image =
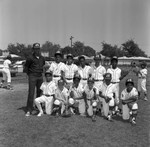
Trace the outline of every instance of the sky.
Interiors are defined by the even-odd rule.
[[[73,42],[80,41],[84,43],[85,45],[90,46],[97,51],[99,51],[102,49],[101,42],[105,41],[104,42],[119,46],[123,43],[132,38],[139,46],[143,51],[150,56],[150,0],[0,0],[0,49],[7,49],[8,43],[17,43],[32,44],[38,42],[42,44],[48,41],[58,44],[63,47],[70,45],[70,37],[73,36]]]

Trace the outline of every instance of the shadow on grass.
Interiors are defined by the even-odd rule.
[[[16,110],[21,110],[25,112],[26,114],[27,110],[26,106],[23,106],[19,108]]]

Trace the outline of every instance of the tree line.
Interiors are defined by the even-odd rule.
[[[139,46],[133,39],[129,40],[124,43],[119,47],[116,45],[112,45],[108,43],[104,42],[101,43],[102,47],[102,49],[98,51],[97,52],[105,56],[109,57],[116,56],[120,57],[124,56],[131,57],[133,56],[138,57],[138,56],[147,57],[147,56],[143,50],[139,48]],[[72,53],[74,56],[85,55],[89,57],[94,56],[96,53],[96,51],[91,47],[86,45],[83,43],[79,41],[74,42],[72,47],[68,46],[67,46],[63,48],[58,44],[55,44],[49,41],[46,41],[45,43],[41,45],[41,51],[50,53],[49,54],[49,57],[53,57],[54,55],[57,50],[61,50],[63,54],[65,54]],[[10,53],[11,54],[15,54],[20,56],[24,58],[27,58],[32,52],[32,45],[27,45],[19,43],[13,44],[14,43],[10,43],[7,48],[7,49]]]

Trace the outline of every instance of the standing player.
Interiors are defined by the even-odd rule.
[[[64,111],[68,109],[68,98],[69,96],[68,89],[64,86],[65,84],[64,80],[60,79],[59,81],[58,79],[58,86],[56,90],[55,91],[55,98],[54,105],[54,109],[56,113],[56,115],[59,115],[64,113]]]
[[[47,72],[46,71],[45,76],[46,81],[42,83],[41,87],[40,88],[42,91],[42,95],[39,97],[35,99],[35,104],[37,107],[39,111],[39,114],[36,116],[40,116],[43,115],[43,111],[41,105],[41,103],[45,103],[45,109],[47,114],[51,114],[52,112],[53,100],[55,92],[56,86],[54,82],[52,80],[52,72]]]
[[[90,77],[88,78],[88,82],[86,86],[85,87],[83,95],[85,98],[86,105],[87,111],[88,116],[91,116],[92,117],[92,121],[96,121],[96,113],[97,105],[98,101],[99,91],[97,88],[97,87],[94,86],[94,78]]]
[[[118,104],[119,102],[119,96],[115,85],[111,83],[112,77],[110,73],[106,73],[104,76],[104,83],[103,83],[99,94],[102,99],[103,97],[103,111],[104,115],[108,120],[112,120],[112,116],[115,105],[115,100]],[[114,96],[115,94],[115,98]]]
[[[70,89],[70,86],[71,88],[73,82],[73,78],[75,74],[76,72],[77,74],[78,68],[73,62],[73,55],[72,54],[68,54],[67,57],[67,62],[65,70],[65,77],[67,84],[67,88]]]
[[[79,111],[79,113],[81,116],[85,116],[85,100],[83,96],[84,89],[82,84],[80,82],[81,78],[79,74],[78,73],[74,75],[72,88],[70,89],[70,93],[69,104],[71,108],[77,107]]]
[[[124,120],[128,120],[130,117],[130,120],[132,124],[136,124],[136,119],[138,107],[137,101],[138,97],[138,92],[136,88],[134,87],[134,83],[132,79],[127,79],[125,84],[126,86],[126,87],[121,93],[122,108],[122,112],[123,112],[122,116]]]
[[[90,75],[91,75],[90,71],[91,73],[91,67],[85,64],[85,57],[84,56],[80,56],[78,60],[79,60],[79,64],[80,64],[78,68],[78,73],[79,73],[81,77],[81,81],[80,81],[83,86],[84,88],[87,83],[87,80],[89,76]]]
[[[62,61],[62,53],[59,51],[58,50],[55,54],[55,62],[52,62],[48,70],[49,72],[49,70],[53,72],[53,79],[57,86],[58,79],[59,80],[61,80],[59,79],[64,78],[64,72],[66,67],[64,63],[60,61]]]
[[[146,80],[147,76],[147,68],[146,67],[147,65],[145,61],[144,60],[141,64],[141,69],[137,69],[139,68],[136,66],[137,70],[134,70],[135,73],[136,71],[138,78],[138,85],[137,90],[138,88],[139,98],[140,96],[143,91],[144,95],[144,100],[147,101],[148,100],[147,97]]]
[[[10,90],[12,90],[11,83],[11,78],[10,67],[12,66],[11,63],[12,65],[11,61],[12,57],[11,59],[11,55],[8,55],[6,58],[5,62],[4,60],[2,72],[3,78],[1,82],[0,87],[2,88],[5,86],[3,85],[5,81],[6,83],[7,81],[7,87],[6,88]]]
[[[115,56],[113,56],[111,60],[111,68],[109,68],[107,69],[107,73],[109,73],[113,76],[112,77],[111,83],[115,85],[116,86],[116,90],[118,96],[119,94],[119,86],[120,80],[122,80],[129,72],[129,71],[124,74],[123,73],[119,67],[118,69],[118,58]],[[116,112],[118,112],[118,107],[117,105],[116,108]],[[118,105],[118,103],[116,104]]]

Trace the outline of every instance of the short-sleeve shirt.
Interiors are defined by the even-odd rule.
[[[140,72],[142,74],[138,74],[138,77],[146,78],[147,74],[147,69],[145,68],[143,69],[141,69]]]
[[[11,61],[7,59],[6,59],[3,64],[4,68],[8,68],[9,70],[9,66],[11,63]]]
[[[106,72],[105,66],[104,68],[102,65],[97,66],[99,67],[95,67],[95,66],[91,69],[93,69],[92,75],[95,80],[103,80],[103,77]]]
[[[61,71],[65,71],[66,66],[65,65],[63,62],[58,63],[54,62],[52,62],[50,66],[49,70],[53,72],[53,75],[61,76]]]
[[[86,93],[86,98],[88,99],[92,99],[94,96],[94,88],[95,90],[96,95],[100,94],[99,93],[99,91],[95,86],[91,89],[90,90],[88,85],[86,85],[84,89],[85,95]]]
[[[54,95],[55,94],[56,86],[54,82],[52,81],[50,82],[43,82],[40,88],[43,92],[44,95]]]
[[[90,66],[85,65],[85,67],[83,69],[80,65],[78,68],[78,72],[80,75],[82,80],[83,79],[87,79],[89,75],[91,68]]]
[[[79,71],[78,70],[78,68],[75,64],[67,65],[66,63],[65,74],[65,78],[73,79],[75,72]]]
[[[114,98],[114,93],[116,95],[115,98],[118,99],[119,99],[118,96],[117,92],[115,91],[117,91],[116,88],[115,84],[112,84],[112,83],[108,85],[107,85],[104,83],[103,83],[99,91],[103,92],[102,93],[102,95],[112,98]]]
[[[65,100],[67,100],[67,99],[69,95],[68,89],[64,87],[62,91],[60,91],[60,90],[57,86],[57,89],[55,91],[55,96],[56,100],[57,98]]]
[[[107,73],[110,73],[112,76],[112,80],[110,81],[115,82],[120,82],[121,73],[121,69],[117,67],[116,69],[110,68],[107,69]]]
[[[136,88],[134,86],[133,89],[129,92],[128,93],[126,87],[121,93],[121,100],[126,100],[133,96],[138,96],[138,92]]]
[[[71,90],[74,94],[74,98],[77,98],[82,97],[84,90],[83,85],[80,83],[76,89],[76,87],[72,87]]]

